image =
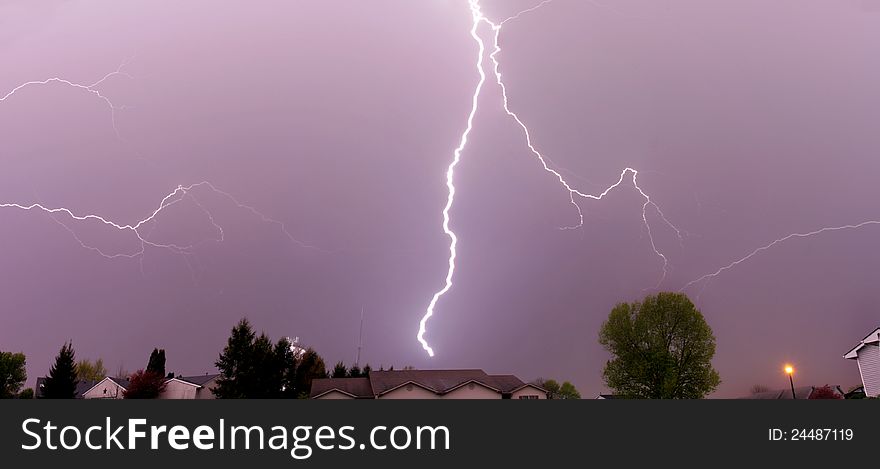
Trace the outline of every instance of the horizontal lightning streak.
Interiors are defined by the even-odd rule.
[[[232,202],[236,207],[243,209],[260,218],[262,222],[276,225],[284,236],[301,247],[323,251],[317,247],[303,242],[294,237],[283,222],[269,217],[252,206],[242,203],[231,194],[218,188],[207,180],[186,186],[180,185],[162,199],[156,209],[145,218],[134,224],[121,223],[97,214],[80,215],[65,207],[48,207],[39,203],[24,204],[18,203],[0,203],[0,208],[15,209],[27,211],[41,211],[51,216],[52,220],[64,228],[83,248],[96,252],[106,258],[142,258],[148,247],[170,250],[179,254],[186,254],[203,241],[223,242],[225,235],[224,230],[215,220],[213,215],[195,196],[193,189],[206,188]],[[207,220],[217,232],[217,237],[187,245],[154,242],[148,238],[160,213],[185,199],[191,200],[204,214]],[[55,216],[63,215],[70,221],[82,222],[95,221],[118,230],[133,233],[140,246],[135,252],[109,253],[97,247],[88,244],[66,223]],[[84,84],[58,77],[25,82],[15,87],[0,97],[0,103],[8,100],[26,88],[56,83],[87,92],[104,102],[111,111],[112,123],[117,136],[121,139],[116,125],[115,112],[127,108],[113,103],[110,98],[101,92],[98,87],[114,76],[133,77],[122,70],[128,62],[124,61],[118,68],[90,84]],[[141,231],[149,225],[149,230]]]
[[[821,228],[813,231],[802,233],[793,233],[775,240],[752,251],[745,256],[726,265],[721,267],[714,272],[704,275],[685,284],[679,291],[682,292],[688,288],[702,281],[711,279],[734,267],[747,261],[758,254],[786,241],[797,238],[807,238],[829,232],[857,229],[872,225],[880,225],[880,220],[869,220],[856,224],[852,224],[830,227]]]
[[[265,215],[251,206],[241,203],[229,193],[218,188],[208,180],[185,186],[179,185],[162,199],[157,208],[146,217],[132,224],[118,222],[97,214],[81,215],[66,207],[48,207],[40,203],[21,204],[17,203],[0,203],[0,208],[15,209],[26,211],[39,211],[52,215],[54,221],[64,227],[82,247],[96,252],[107,259],[124,258],[136,258],[142,256],[148,247],[166,249],[179,254],[187,253],[204,241],[222,242],[225,238],[224,230],[216,221],[211,211],[207,209],[195,195],[194,190],[198,188],[204,188],[233,202],[238,208],[246,210],[258,217],[265,222],[278,225],[284,235],[302,247],[312,249],[320,249],[297,240],[288,230],[283,223]],[[162,212],[186,199],[190,200],[204,213],[207,220],[217,232],[217,237],[186,245],[171,243],[161,243],[149,240],[150,231],[143,232],[146,228],[156,226],[150,222],[157,222],[159,216]],[[134,235],[140,246],[136,251],[125,253],[109,253],[97,247],[85,243],[70,226],[53,216],[60,214],[71,220],[80,222],[94,221],[119,231],[129,232]]]

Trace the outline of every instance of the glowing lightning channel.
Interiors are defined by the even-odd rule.
[[[87,92],[103,101],[110,108],[112,126],[117,137],[122,140],[121,135],[117,127],[116,118],[116,112],[127,108],[123,105],[117,105],[112,102],[109,97],[104,94],[97,88],[107,80],[116,76],[124,76],[131,79],[131,75],[122,70],[129,62],[123,61],[115,71],[108,73],[94,83],[88,84],[77,83],[60,77],[54,77],[43,80],[26,82],[19,85],[0,97],[0,102],[6,101],[25,88],[48,85],[54,83],[60,84]]]
[[[813,231],[802,233],[793,233],[775,240],[752,251],[743,257],[724,266],[711,273],[704,275],[685,284],[679,291],[682,292],[688,288],[700,282],[709,280],[747,261],[753,257],[777,245],[796,238],[806,238],[830,232],[859,229],[871,225],[880,225],[880,220],[869,220],[856,224],[852,224],[830,227],[821,228]]]
[[[565,226],[560,229],[576,229],[582,227],[584,223],[583,211],[578,203],[579,199],[601,200],[610,192],[622,184],[629,174],[633,186],[643,198],[642,218],[653,252],[662,260],[662,274],[655,287],[659,286],[665,279],[668,272],[669,259],[656,245],[651,226],[648,220],[648,207],[652,208],[663,222],[675,232],[681,242],[683,232],[670,222],[660,208],[637,183],[638,170],[628,167],[624,168],[616,182],[597,195],[582,192],[572,187],[559,171],[554,170],[548,163],[548,159],[534,147],[529,129],[518,115],[510,109],[506,86],[502,80],[499,61],[496,56],[501,50],[499,43],[499,37],[503,25],[552,2],[547,0],[496,23],[487,18],[482,12],[479,0],[468,0],[473,22],[470,33],[478,45],[477,68],[480,78],[472,97],[472,106],[459,146],[453,151],[453,159],[447,170],[446,177],[448,192],[447,202],[442,212],[444,233],[450,238],[448,268],[444,286],[434,294],[420,322],[417,339],[429,356],[434,356],[433,350],[424,339],[427,321],[432,317],[439,299],[452,288],[458,239],[456,235],[450,228],[450,211],[454,202],[455,188],[453,181],[455,169],[461,159],[461,154],[467,144],[468,137],[473,127],[473,120],[478,108],[478,100],[487,76],[483,66],[485,56],[486,46],[477,31],[481,23],[488,25],[493,31],[493,50],[488,56],[492,62],[496,84],[500,87],[503,99],[503,107],[507,115],[513,119],[523,131],[526,143],[529,149],[539,161],[545,171],[551,174],[568,193],[570,204],[575,208],[578,218],[578,224],[571,226]]]
[[[82,247],[96,252],[107,259],[124,258],[135,258],[144,254],[147,247],[167,249],[177,253],[182,253],[192,249],[195,245],[188,245],[184,246],[171,243],[164,244],[151,241],[141,232],[145,225],[156,220],[162,211],[182,201],[194,188],[211,184],[206,182],[186,186],[179,186],[163,198],[156,209],[146,217],[133,224],[125,224],[113,221],[100,215],[94,214],[80,215],[65,207],[48,207],[39,203],[24,204],[14,203],[0,203],[0,208],[18,209],[25,211],[41,211],[51,215],[62,214],[75,221],[94,221],[117,230],[133,233],[139,242],[140,247],[137,251],[126,253],[108,253],[81,240],[70,227],[55,219],[60,224],[68,230]],[[210,213],[206,211],[209,220],[218,232],[216,241],[222,241],[224,237],[223,229],[214,220]],[[197,201],[198,206],[204,209]]]
[[[276,225],[289,240],[304,248],[325,251],[320,248],[303,242],[293,236],[283,222],[269,217],[252,206],[242,203],[231,194],[218,188],[207,180],[186,186],[179,185],[161,200],[158,207],[145,218],[133,224],[117,222],[96,214],[79,215],[67,207],[48,207],[39,203],[22,204],[18,203],[0,203],[0,208],[15,209],[27,211],[41,211],[50,215],[54,221],[65,229],[83,248],[93,251],[106,258],[142,258],[148,247],[170,250],[179,254],[188,254],[199,242],[187,245],[149,241],[149,236],[160,213],[185,199],[191,200],[204,214],[218,234],[212,241],[221,242],[225,239],[223,228],[216,222],[212,213],[195,197],[194,190],[198,188],[206,188],[230,201],[239,208],[247,211],[260,218],[262,222]],[[54,216],[65,215],[70,221],[95,221],[118,230],[133,233],[140,246],[135,252],[109,253],[82,240],[72,228]],[[111,119],[116,136],[121,139],[116,123],[115,112],[127,108],[115,104],[97,88],[113,76],[133,77],[122,70],[128,64],[126,60],[114,71],[110,72],[91,84],[82,84],[58,77],[25,82],[19,85],[0,97],[1,104],[26,88],[56,83],[87,92],[104,102],[111,111]],[[146,232],[142,231],[148,226],[150,227]]]
[[[417,338],[429,356],[434,357],[434,351],[423,338],[426,331],[426,323],[433,313],[437,303],[444,294],[451,289],[455,268],[456,250],[458,239],[455,233],[450,227],[450,211],[454,202],[456,190],[453,182],[454,172],[461,159],[461,154],[467,144],[469,135],[473,127],[473,121],[477,111],[480,93],[486,80],[486,74],[483,68],[485,46],[477,32],[482,14],[477,0],[469,0],[473,21],[470,34],[478,44],[479,52],[476,66],[480,77],[472,98],[472,106],[468,116],[466,128],[462,134],[459,145],[453,152],[453,159],[446,172],[446,183],[448,190],[447,202],[442,212],[443,216],[443,231],[450,239],[448,266],[444,287],[434,294],[420,323]]]
[[[214,216],[195,196],[195,189],[207,189],[233,202],[238,208],[246,210],[259,218],[264,222],[278,225],[283,234],[302,247],[312,249],[320,249],[297,240],[287,229],[283,222],[270,218],[251,206],[241,203],[229,193],[218,188],[209,181],[204,181],[184,186],[179,185],[162,199],[157,208],[146,217],[133,224],[118,222],[97,214],[78,214],[66,207],[48,207],[39,203],[22,204],[18,203],[0,203],[0,209],[16,209],[26,211],[40,211],[52,216],[53,220],[67,230],[82,247],[95,252],[108,259],[125,258],[141,258],[145,253],[147,248],[156,248],[169,250],[177,254],[188,254],[200,243],[206,241],[222,242],[225,238],[224,228],[216,222]],[[217,233],[215,238],[203,240],[189,245],[156,242],[149,239],[149,235],[162,212],[187,199],[191,200],[204,214],[207,220]],[[109,253],[82,240],[70,226],[53,216],[58,214],[63,215],[71,221],[82,222],[93,221],[123,232],[132,233],[139,244],[139,248],[133,252]]]

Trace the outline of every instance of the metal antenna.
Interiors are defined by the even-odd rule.
[[[358,368],[361,354],[362,344],[363,329],[364,317],[364,309],[362,305],[360,325],[359,338],[357,350],[357,356],[355,364]]]

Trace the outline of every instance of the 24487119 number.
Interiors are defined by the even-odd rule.
[[[769,441],[851,441],[854,437],[854,433],[852,429],[848,428],[794,428],[788,430],[784,430],[777,428],[771,428],[768,433]]]

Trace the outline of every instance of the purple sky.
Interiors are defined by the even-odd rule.
[[[641,219],[641,197],[627,182],[601,202],[582,202],[587,224],[580,230],[560,231],[577,220],[565,190],[535,161],[516,125],[502,111],[499,88],[487,82],[468,146],[456,173],[457,196],[451,222],[460,239],[455,286],[440,302],[426,336],[437,354],[430,360],[415,339],[419,319],[445,274],[448,242],[439,224],[446,193],[444,174],[463,130],[477,76],[467,0],[274,2],[79,1],[32,2],[17,0],[0,3],[0,97],[24,82],[57,77],[89,85],[128,60],[124,72],[96,88],[116,105],[117,138],[108,104],[86,91],[59,84],[25,87],[0,104],[0,202],[41,203],[133,224],[149,215],[174,187],[207,180],[283,224],[295,238],[322,249],[303,248],[270,223],[207,189],[192,192],[225,231],[223,243],[203,242],[188,256],[150,248],[140,260],[106,259],[87,249],[43,212],[0,208],[0,349],[26,352],[30,382],[46,372],[61,343],[72,338],[79,357],[102,358],[111,370],[143,368],[153,346],[167,349],[169,370],[189,374],[209,372],[235,321],[245,315],[273,337],[298,336],[330,361],[355,361],[361,307],[366,311],[362,363],[428,368],[479,367],[491,372],[572,380],[588,398],[604,390],[600,374],[607,355],[597,343],[598,327],[616,302],[640,299],[662,274]],[[878,219],[880,159],[880,0],[556,0],[503,27],[499,57],[513,108],[530,128],[536,146],[557,164],[572,184],[586,192],[602,192],[627,165],[639,169],[639,184],[686,235],[682,243],[648,211],[656,243],[671,261],[663,289],[674,290],[792,232]],[[688,291],[718,336],[719,397],[743,396],[754,383],[783,388],[782,363],[794,362],[800,384],[857,384],[858,369],[841,355],[877,325],[878,225],[784,242]],[[190,198],[161,213],[149,239],[185,245],[217,235],[204,213]],[[67,224],[83,242],[113,253],[137,250],[136,237],[88,222]],[[532,1],[483,0],[485,14],[498,21],[536,3]]]

